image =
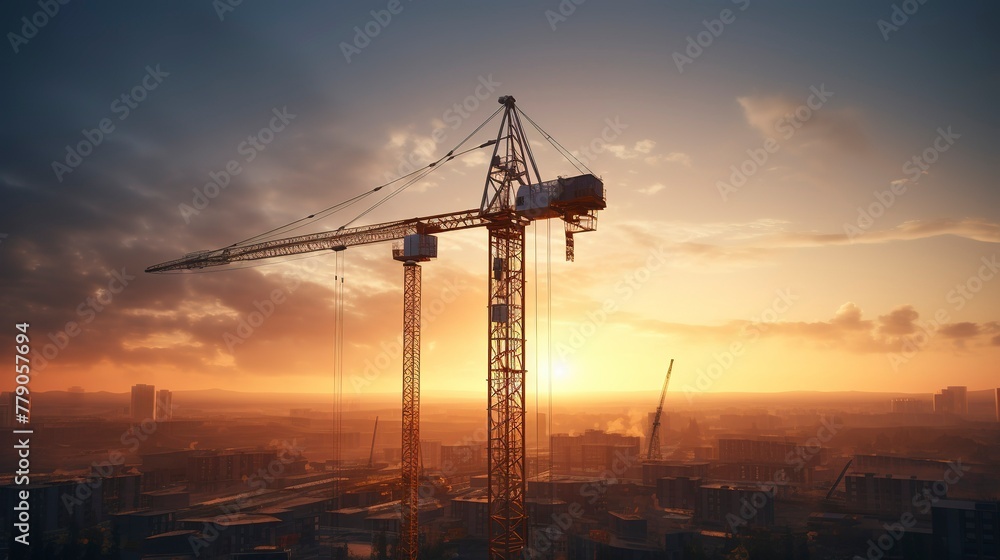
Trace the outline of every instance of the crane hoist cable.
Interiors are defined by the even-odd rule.
[[[453,151],[425,167],[408,174],[324,210],[236,243],[231,244],[227,248],[262,242],[304,227],[314,222],[332,215],[389,184],[394,183],[402,179],[424,171],[419,177],[415,177],[398,189],[339,228],[344,229],[397,194],[403,189],[418,181],[437,168],[442,161],[446,162],[483,148],[493,145],[497,140],[490,140],[482,144],[457,153],[452,153]],[[202,274],[254,268],[321,256],[317,254],[282,260],[276,260],[261,263],[229,266],[225,269],[166,271],[164,273]],[[325,216],[319,215],[334,208],[338,208]]]

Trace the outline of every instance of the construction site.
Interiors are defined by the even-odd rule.
[[[10,50],[4,56],[6,125],[0,131],[0,315],[7,318],[8,369],[0,391],[0,560],[995,560],[1000,557],[1000,260],[1000,193],[996,184],[998,3],[906,0],[810,3],[710,2],[311,2],[91,3],[60,0],[15,0],[0,7]]]

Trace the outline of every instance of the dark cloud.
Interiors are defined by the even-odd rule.
[[[961,322],[942,325],[938,332],[947,338],[958,339],[965,339],[974,337],[980,334],[980,327],[976,323],[968,322]]]
[[[881,334],[893,336],[908,335],[916,331],[915,321],[919,318],[919,313],[910,305],[904,305],[894,309],[887,314],[878,317],[878,330]]]
[[[694,325],[651,320],[621,312],[615,318],[626,324],[641,329],[681,336],[694,340],[727,341],[738,340],[747,336],[794,340],[810,340],[822,348],[861,353],[899,353],[906,343],[913,344],[919,329],[926,328],[919,321],[920,314],[910,305],[900,305],[874,321],[863,319],[862,309],[852,302],[844,303],[829,321],[749,321],[745,320],[733,321],[720,325]],[[963,322],[943,325],[930,330],[931,340],[938,335],[964,348],[964,344],[1000,331],[1000,323],[994,322],[978,323]],[[989,344],[997,345],[998,335],[992,338]]]

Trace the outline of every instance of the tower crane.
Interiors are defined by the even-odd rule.
[[[665,378],[658,406],[656,410],[652,424],[647,454],[647,459],[651,461],[661,459],[660,442],[660,422],[667,389],[672,370],[674,360],[671,358]]]
[[[494,147],[479,208],[375,224],[269,240],[264,235],[220,249],[196,252],[145,269],[151,273],[187,270],[329,250],[340,251],[352,247],[394,240],[393,258],[404,263],[402,480],[404,485],[400,545],[403,559],[416,559],[418,550],[417,493],[419,481],[419,388],[421,263],[437,256],[436,233],[483,227],[487,229],[489,246],[487,392],[489,556],[492,560],[519,558],[527,543],[527,516],[524,501],[526,487],[525,466],[525,227],[536,220],[558,218],[564,221],[567,260],[574,260],[573,234],[596,230],[597,212],[607,207],[603,182],[591,173],[542,182],[519,116],[523,116],[565,155],[569,153],[516,106],[514,96],[506,95],[497,99],[501,106],[481,127],[503,112],[497,137],[477,147]],[[453,159],[460,144],[428,169]]]

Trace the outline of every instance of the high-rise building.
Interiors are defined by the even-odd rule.
[[[131,401],[130,414],[132,419],[140,422],[147,419],[155,419],[155,389],[154,385],[139,384],[132,386],[131,393]]]
[[[955,413],[961,415],[968,415],[968,408],[967,387],[963,386],[950,386],[943,390],[950,393]]]
[[[172,392],[165,389],[161,389],[155,394],[157,395],[155,404],[156,420],[167,420],[172,419]]]
[[[996,414],[996,418],[997,422],[1000,422],[1000,388],[995,389],[995,400]]]
[[[963,416],[968,414],[967,386],[949,386],[941,391],[941,393],[934,395],[934,412],[939,413],[949,413]]]

